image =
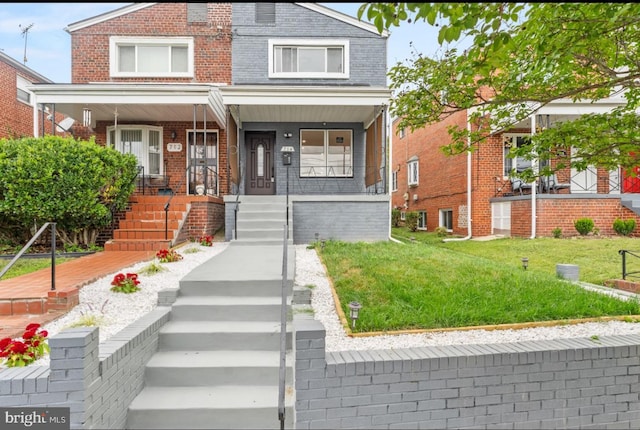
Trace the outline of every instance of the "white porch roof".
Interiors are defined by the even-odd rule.
[[[243,122],[347,122],[364,123],[366,128],[376,117],[380,111],[380,107],[389,105],[391,97],[391,92],[388,88],[378,87],[312,87],[290,86],[227,86],[219,88],[224,105],[229,106],[232,115],[240,127]]]
[[[84,109],[91,109],[92,127],[98,121],[115,121],[116,115],[119,121],[181,121],[192,122],[194,118],[194,106],[198,105],[196,117],[199,122],[204,118],[202,106],[207,106],[207,122],[216,122],[222,129],[226,128],[226,111],[217,87],[213,85],[117,83],[93,84],[36,84],[29,87],[35,96],[35,102],[39,104],[54,104],[56,112],[62,113],[82,123]]]

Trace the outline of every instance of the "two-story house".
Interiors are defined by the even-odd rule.
[[[73,119],[66,119],[62,114],[40,108],[35,104],[33,95],[29,88],[32,83],[52,83],[52,81],[0,51],[0,138],[15,138],[32,136],[34,132],[35,114],[39,124],[40,134],[46,133],[50,134],[55,133],[60,136],[66,136],[74,123]]]
[[[72,84],[34,85],[33,90],[39,103],[65,113],[89,127],[99,143],[138,156],[142,191],[185,212],[172,227],[173,241],[211,233],[224,225],[226,240],[242,238],[246,224],[238,224],[238,214],[253,195],[285,198],[294,243],[307,243],[319,237],[352,240],[388,239],[390,199],[386,180],[387,114],[390,92],[386,85],[386,58],[387,34],[380,35],[372,25],[313,3],[137,3],[67,26],[72,42]],[[115,232],[110,246],[126,238],[130,243],[118,249],[136,249],[132,236]]]
[[[431,230],[441,226],[454,234],[465,238],[499,235],[526,237],[552,236],[559,231],[562,236],[578,236],[574,223],[578,218],[591,218],[601,234],[614,235],[613,222],[617,219],[635,218],[640,223],[638,212],[639,187],[637,178],[627,176],[620,168],[610,171],[593,165],[582,171],[569,167],[560,170],[552,177],[541,177],[529,185],[511,176],[512,169],[521,170],[529,166],[531,161],[508,156],[510,149],[523,143],[525,138],[546,127],[552,127],[560,121],[571,121],[586,113],[605,112],[626,102],[622,96],[613,96],[595,103],[558,100],[548,104],[511,129],[492,134],[473,152],[452,156],[446,155],[439,149],[451,141],[446,127],[453,125],[463,128],[473,126],[468,123],[468,111],[459,112],[440,122],[413,131],[398,129],[399,119],[394,119],[392,127],[394,139],[392,159],[392,205],[404,214],[408,211],[418,211],[418,229]],[[569,153],[572,148],[563,148]]]

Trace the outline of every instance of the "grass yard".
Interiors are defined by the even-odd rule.
[[[359,301],[362,307],[355,332],[387,331],[417,329],[437,329],[484,325],[536,322],[612,316],[640,315],[640,307],[637,301],[623,301],[582,288],[557,278],[555,272],[555,263],[580,264],[581,280],[585,271],[589,280],[619,278],[620,258],[617,253],[618,245],[631,245],[636,242],[601,239],[540,239],[530,240],[507,239],[485,242],[463,241],[443,243],[434,233],[407,232],[416,239],[413,243],[401,244],[393,242],[363,243],[346,243],[328,240],[324,249],[317,248],[335,288],[345,315],[349,315],[348,302]],[[612,263],[605,268],[592,267],[610,251]],[[529,271],[522,270],[521,257],[529,257]]]
[[[11,268],[8,272],[4,274],[0,280],[5,280],[42,269],[51,267],[51,257],[47,258],[20,258]],[[0,259],[0,271],[2,270],[8,265],[11,260],[7,259]],[[56,266],[72,258],[62,258],[56,257]]]

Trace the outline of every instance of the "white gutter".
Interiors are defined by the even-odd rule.
[[[468,138],[467,159],[467,229],[468,231],[467,236],[460,238],[451,238],[443,239],[443,242],[458,241],[462,241],[469,240],[472,236],[472,179],[471,175],[472,171],[472,156],[470,148],[471,144],[471,138],[469,134]],[[471,125],[469,121],[469,111],[467,109],[467,130],[470,134],[471,130]]]
[[[537,209],[536,205],[537,201],[536,196],[536,184],[537,180],[535,178],[531,184],[531,234],[530,239],[535,239],[536,235],[536,215]],[[532,137],[535,133],[536,127],[536,115],[532,113],[531,118],[531,133]],[[534,173],[538,174],[538,161],[537,156],[533,161],[532,168],[533,166]]]

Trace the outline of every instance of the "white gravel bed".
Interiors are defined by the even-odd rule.
[[[476,330],[376,336],[351,338],[346,335],[338,316],[328,278],[315,250],[303,245],[296,245],[296,261],[295,284],[302,287],[312,285],[312,307],[314,318],[324,325],[326,332],[326,351],[389,349],[437,345],[504,343],[531,340],[547,340],[551,339],[633,334],[640,334],[640,323],[608,322],[509,330]],[[181,278],[202,263],[226,249],[230,242],[215,242],[212,247],[205,247],[198,244],[190,244],[177,250],[184,258],[180,261],[161,264],[169,270],[152,275],[140,274],[141,269],[149,265],[149,261],[136,264],[115,273],[139,273],[141,291],[131,294],[115,293],[110,290],[114,273],[82,288],[79,297],[80,303],[64,316],[44,326],[50,337],[92,314],[100,318],[100,342],[103,342],[156,307],[158,291],[168,288],[177,288]],[[35,365],[49,365],[48,355],[33,363]],[[187,248],[198,248],[200,252],[188,253]]]
[[[385,349],[391,349],[440,345],[505,343],[524,341],[569,338],[588,338],[595,336],[623,335],[640,333],[640,323],[629,323],[617,321],[546,327],[520,329],[516,330],[475,330],[375,336],[371,337],[347,337],[335,309],[335,304],[328,279],[323,266],[315,250],[302,245],[296,245],[296,272],[295,285],[300,286],[312,285],[312,308],[316,319],[324,325],[326,332],[326,351]],[[630,294],[620,293],[621,298],[629,298]],[[360,312],[367,311],[363,308]]]

